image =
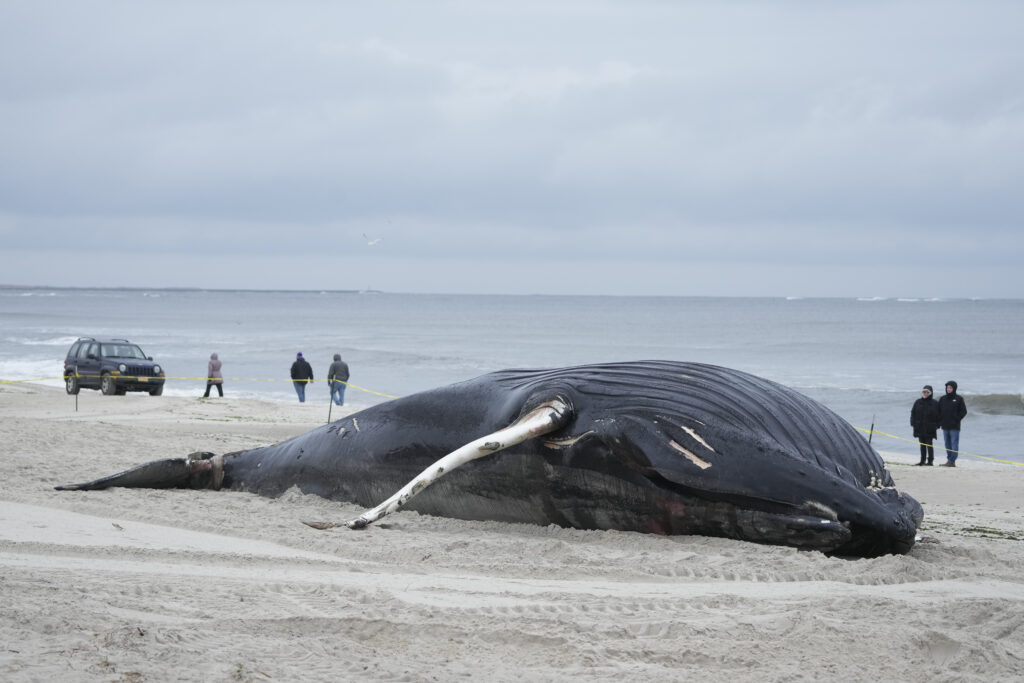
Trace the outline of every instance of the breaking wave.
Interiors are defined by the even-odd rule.
[[[1024,397],[1020,394],[981,394],[965,396],[969,411],[975,411],[983,414],[996,415],[1003,415],[1024,416]]]
[[[59,337],[52,337],[44,339],[37,339],[18,337],[7,337],[2,340],[6,342],[28,346],[46,346],[69,347],[79,338],[74,336],[61,336]]]

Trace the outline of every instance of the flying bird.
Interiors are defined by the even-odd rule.
[[[381,240],[381,238],[376,238],[372,239],[365,234],[367,233],[363,233],[364,240],[366,239],[368,246],[374,246],[378,244]]]

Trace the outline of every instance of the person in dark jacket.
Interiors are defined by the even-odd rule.
[[[348,365],[342,361],[340,354],[335,353],[333,357],[333,362],[329,368],[327,377],[331,398],[335,404],[340,406],[344,404],[344,395],[346,384],[350,376]]]
[[[916,400],[911,410],[910,423],[913,428],[913,434],[919,441],[921,457],[918,466],[933,466],[934,452],[933,442],[936,437],[940,421],[939,407],[938,403],[932,396],[932,389],[931,385],[924,385],[922,392],[922,397]]]
[[[938,402],[940,418],[940,425],[944,434],[944,443],[947,454],[947,462],[940,465],[946,467],[954,467],[959,451],[959,441],[961,422],[968,412],[963,398],[957,394],[958,383],[950,379],[945,386],[945,395],[940,398]]]
[[[208,399],[212,385],[216,387],[220,397],[223,397],[223,378],[221,370],[222,364],[218,357],[218,353],[212,353],[208,364],[206,389],[203,397]]]
[[[303,354],[298,352],[295,361],[291,367],[291,378],[298,396],[299,402],[305,402],[305,396],[306,384],[314,382],[313,372],[309,363],[303,358]]]

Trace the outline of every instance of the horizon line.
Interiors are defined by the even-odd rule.
[[[236,288],[173,286],[144,287],[140,286],[87,286],[10,284],[0,283],[0,290],[31,289],[42,289],[72,291],[118,291],[205,292],[302,293],[359,294],[378,294],[420,296],[451,296],[566,297],[653,298],[760,299],[806,300],[811,299],[827,299],[854,300],[866,302],[880,301],[931,302],[964,301],[1015,301],[1023,298],[1014,296],[962,297],[893,295],[888,296],[874,295],[751,295],[725,294],[605,294],[495,293],[423,292],[408,292],[371,289],[341,289],[309,288],[295,289],[273,288]]]

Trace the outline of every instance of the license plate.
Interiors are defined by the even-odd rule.
[[[148,382],[148,378],[146,377],[138,377],[138,381],[141,382]]]

